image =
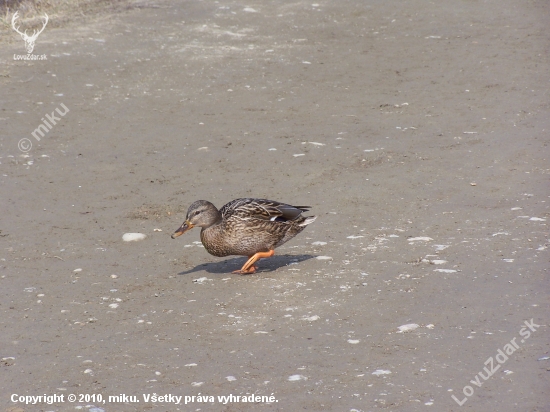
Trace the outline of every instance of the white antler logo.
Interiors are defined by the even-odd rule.
[[[31,36],[27,35],[26,30],[22,33],[19,29],[20,28],[15,26],[15,23],[18,17],[18,11],[12,16],[12,26],[15,31],[22,37],[25,42],[25,46],[27,51],[27,53],[31,54],[35,46],[35,42],[40,33],[44,30],[47,24],[49,19],[47,14],[45,14],[44,22],[42,29],[38,30],[34,30],[33,34]]]

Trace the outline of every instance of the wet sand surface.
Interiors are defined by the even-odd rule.
[[[25,52],[22,39],[1,47],[0,220],[0,410],[21,411],[347,411],[550,411],[548,244],[549,204],[549,10],[544,1],[412,1],[406,2],[367,1],[319,2],[140,2],[126,10],[92,19],[86,24],[44,29],[33,53],[48,55],[47,61],[14,61],[13,55]],[[196,228],[175,240],[170,239],[193,201],[206,198],[219,207],[237,197],[260,197],[311,207],[318,220],[260,264],[257,274],[245,276],[230,273],[243,265],[245,257],[216,258],[204,251]],[[29,405],[10,401],[11,395],[65,395],[63,403]],[[215,397],[183,404],[145,401],[142,394]],[[216,396],[273,395],[272,403],[220,402]],[[64,114],[38,142],[31,134],[57,109]],[[67,402],[68,394],[101,394],[106,403],[81,400]],[[108,401],[109,395],[136,395],[138,403]],[[143,241],[123,242],[124,232],[145,233]]]

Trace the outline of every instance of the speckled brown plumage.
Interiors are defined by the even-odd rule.
[[[308,211],[310,206],[293,206],[275,201],[264,199],[242,198],[233,200],[225,205],[218,211],[212,203],[202,200],[194,202],[189,208],[185,221],[172,237],[177,237],[193,227],[198,226],[202,228],[200,236],[205,249],[212,255],[220,257],[231,255],[239,255],[250,256],[249,260],[238,273],[253,273],[255,269],[254,262],[260,258],[272,256],[273,250],[294,237],[315,220],[316,216],[307,217],[301,216],[302,212]]]

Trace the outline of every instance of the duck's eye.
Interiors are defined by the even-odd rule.
[[[195,211],[194,214],[195,216],[201,213],[201,211]]]

